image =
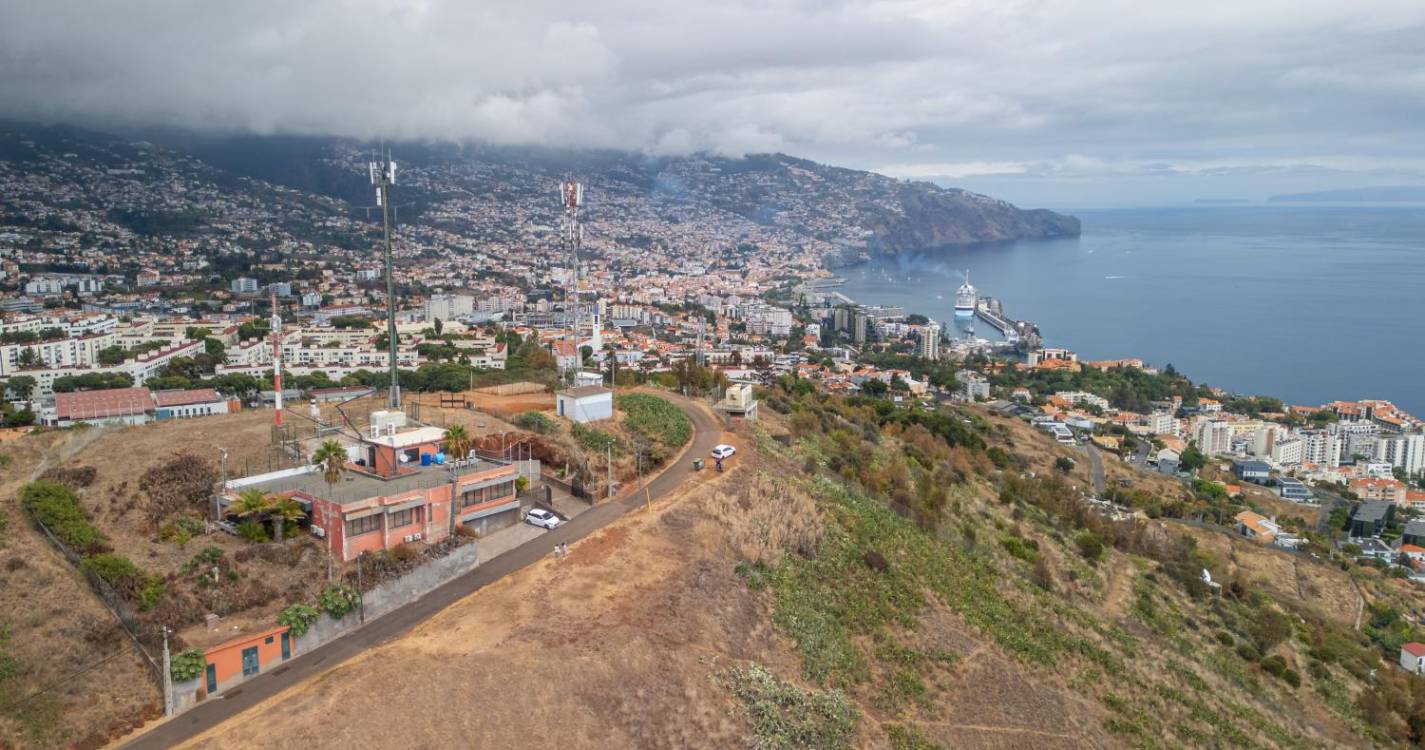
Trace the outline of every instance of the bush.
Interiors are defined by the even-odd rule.
[[[528,489],[530,483],[528,477],[521,475],[515,480],[515,485],[517,492],[523,492]]]
[[[166,541],[171,541],[182,547],[194,537],[206,532],[207,528],[203,520],[187,515],[176,518],[160,528],[160,538]]]
[[[270,539],[266,526],[256,521],[251,520],[247,520],[237,526],[237,535],[241,538],[254,543],[268,543]]]
[[[1095,533],[1085,530],[1075,537],[1075,543],[1080,554],[1089,564],[1096,564],[1102,559],[1104,548],[1102,540]]]
[[[92,485],[97,475],[97,470],[91,466],[83,466],[79,467],[55,467],[47,470],[39,476],[43,479],[50,480],[76,490],[88,487]]]
[[[202,567],[214,564],[222,557],[224,553],[222,549],[215,546],[208,546],[198,553],[186,563],[181,569],[182,574],[187,575],[192,573]]]
[[[522,429],[539,434],[549,434],[557,431],[557,424],[544,413],[537,411],[526,411],[515,416],[511,422]]]
[[[82,564],[84,570],[93,574],[107,583],[122,596],[137,603],[142,611],[151,610],[166,593],[166,585],[161,577],[146,573],[125,556],[111,553],[100,553],[86,557]]]
[[[753,722],[756,739],[753,746],[762,750],[833,750],[848,747],[860,715],[856,707],[840,690],[818,691],[806,690],[781,679],[761,665],[754,664],[745,668],[733,668],[723,673],[722,677]]]
[[[349,613],[359,605],[360,597],[355,588],[348,584],[338,583],[325,588],[320,595],[319,602],[322,608],[334,619],[340,619]]]
[[[629,394],[618,397],[618,406],[624,413],[623,425],[634,432],[645,436],[668,448],[680,447],[691,439],[692,427],[690,420],[678,407],[665,399],[647,394]]]
[[[194,648],[189,648],[173,656],[170,663],[170,672],[172,679],[176,682],[182,682],[195,679],[202,675],[206,667],[205,656],[201,650]]]
[[[76,495],[68,487],[50,480],[37,480],[26,485],[21,491],[21,505],[31,519],[49,529],[63,544],[79,554],[83,555],[109,551],[108,541],[98,529],[90,523]]]
[[[571,429],[571,435],[580,445],[589,450],[599,453],[612,449],[614,453],[621,453],[621,448],[617,439],[612,435],[596,428],[591,428],[575,422]]]
[[[297,603],[290,605],[282,610],[277,617],[277,623],[288,627],[293,637],[299,637],[305,634],[320,616],[320,611],[311,605]]]
[[[1279,655],[1272,655],[1261,660],[1260,666],[1264,671],[1282,680],[1294,688],[1300,687],[1300,675],[1288,666],[1284,658]]]

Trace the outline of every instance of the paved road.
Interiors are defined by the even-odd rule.
[[[414,602],[297,658],[285,665],[258,676],[137,737],[122,747],[126,750],[144,750],[173,747],[280,692],[402,634],[452,604],[487,585],[550,555],[556,544],[573,542],[598,530],[646,501],[643,488],[636,488],[623,499],[595,506],[563,525],[501,555],[434,590]],[[678,487],[691,472],[691,457],[706,457],[723,436],[721,424],[691,400],[660,393],[674,402],[693,420],[694,434],[692,445],[686,454],[648,482],[647,491],[655,500]]]

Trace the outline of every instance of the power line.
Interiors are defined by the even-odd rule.
[[[74,679],[85,674],[114,659],[127,653],[127,649],[114,653],[78,671],[53,682],[21,698],[0,707],[0,712],[4,712],[19,706],[40,695],[70,682]],[[137,650],[137,644],[131,644],[131,647]]]

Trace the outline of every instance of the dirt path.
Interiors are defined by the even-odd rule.
[[[43,458],[37,462],[30,476],[30,481],[34,481],[45,471],[57,464],[66,462],[72,458],[81,451],[108,433],[109,428],[102,426],[94,426],[78,431],[78,435],[69,439],[61,446],[57,452],[45,454]]]

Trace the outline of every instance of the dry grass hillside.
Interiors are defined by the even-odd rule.
[[[150,576],[165,581],[166,594],[150,611],[138,612],[140,634],[155,659],[159,651],[155,628],[158,621],[191,624],[208,612],[267,620],[289,599],[325,577],[325,562],[319,550],[300,541],[257,547],[223,533],[164,539],[146,511],[150,499],[139,485],[144,472],[185,452],[208,461],[214,478],[219,474],[219,446],[229,449],[228,468],[233,475],[282,465],[268,451],[270,413],[249,412],[220,417],[122,428],[106,427],[42,432],[7,441],[0,451],[9,457],[0,488],[0,634],[0,708],[0,747],[98,747],[161,713],[161,696],[157,679],[114,616],[95,595],[82,575],[28,520],[17,503],[21,488],[33,479],[51,475],[72,486],[87,517],[107,539],[107,546]],[[235,577],[221,585],[199,589],[183,570],[196,554],[208,547],[220,549]]]
[[[1078,504],[1082,462],[1065,478],[1050,467],[1067,450],[1023,426],[969,410],[944,421],[910,425],[894,414],[873,415],[861,405],[772,398],[792,414],[738,429],[743,450],[725,475],[703,474],[693,486],[576,544],[567,562],[542,561],[458,603],[410,633],[269,700],[189,743],[192,748],[261,748],[278,725],[286,740],[306,746],[736,748],[855,748],[1348,747],[1393,743],[1408,731],[1408,706],[1375,707],[1370,696],[1402,689],[1356,622],[1361,605],[1408,591],[1373,574],[1260,547],[1217,528],[1166,520],[1110,525]],[[1125,472],[1147,492],[1187,492],[1170,480]],[[1228,585],[1216,593],[1197,580],[1202,566]],[[863,427],[880,418],[875,435]]]

